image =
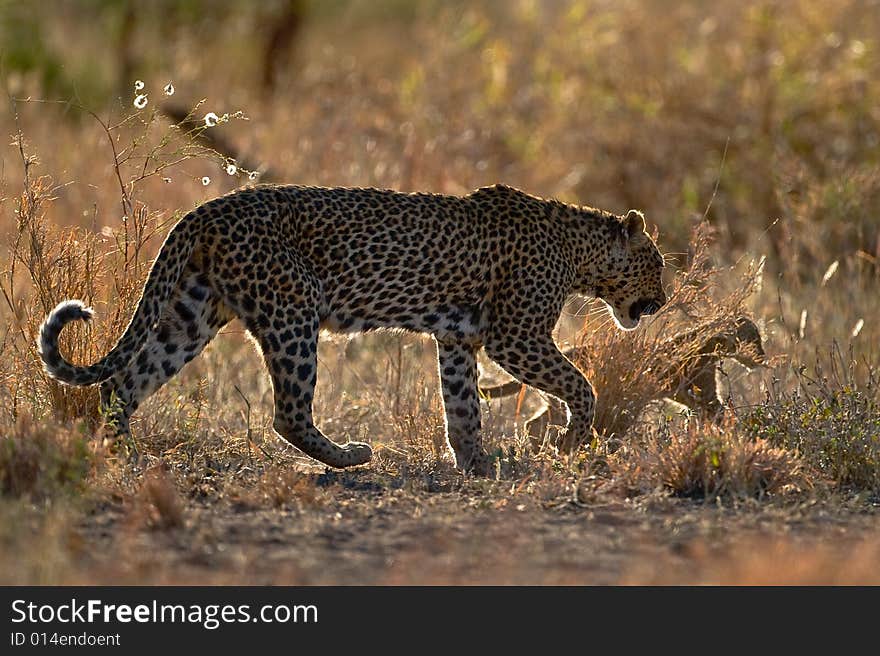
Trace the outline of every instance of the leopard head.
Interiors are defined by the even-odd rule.
[[[666,302],[667,298],[663,288],[662,277],[665,261],[655,242],[647,232],[643,213],[631,209],[624,218],[619,219],[612,228],[612,254],[606,266],[599,268],[592,285],[592,293],[607,305],[618,327],[624,330],[632,330],[637,327],[642,317],[656,313]]]

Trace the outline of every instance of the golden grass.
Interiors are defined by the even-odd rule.
[[[51,98],[61,87],[92,90],[95,116],[70,105],[15,101],[0,124],[16,141],[0,173],[0,228],[5,236],[0,269],[0,516],[14,518],[1,537],[23,564],[13,581],[109,580],[116,571],[103,561],[81,576],[95,523],[118,505],[131,519],[113,524],[120,552],[133,558],[124,580],[220,580],[219,573],[173,568],[150,579],[151,563],[135,557],[142,541],[182,535],[210,541],[212,524],[190,500],[196,498],[219,513],[300,513],[312,522],[302,541],[336,525],[330,507],[360,498],[363,515],[380,506],[398,521],[449,514],[451,505],[523,518],[517,544],[526,563],[541,539],[528,530],[530,518],[549,521],[626,498],[649,514],[655,500],[675,495],[714,501],[820,497],[829,489],[870,497],[878,491],[877,301],[878,263],[880,57],[877,50],[878,14],[851,0],[793,0],[781,8],[758,0],[711,8],[687,2],[594,3],[574,0],[567,3],[429,3],[398,13],[383,2],[316,10],[296,49],[304,59],[284,70],[272,95],[255,91],[255,52],[240,49],[236,31],[267,19],[248,3],[230,4],[231,20],[170,27],[148,7],[138,9],[136,76],[146,80],[149,106],[136,112],[127,94],[117,104],[112,77],[132,58],[96,50],[98,25],[68,7],[38,17],[45,34],[65,33],[30,45],[68,63],[63,75],[89,74],[58,87],[35,70],[2,71],[12,97]],[[81,298],[98,309],[94,326],[66,328],[61,346],[74,362],[91,362],[108,350],[129,319],[159,239],[182,211],[248,181],[226,173],[227,158],[198,144],[195,133],[176,129],[155,109],[170,78],[184,107],[251,117],[210,128],[284,181],[458,193],[501,181],[540,195],[617,210],[644,209],[670,262],[670,303],[644,330],[624,334],[573,302],[558,326],[559,342],[588,346],[583,366],[602,400],[596,421],[604,439],[569,462],[548,454],[529,454],[515,428],[518,409],[505,402],[489,404],[484,419],[487,444],[498,457],[498,481],[464,480],[453,472],[446,453],[431,344],[419,336],[383,334],[321,341],[316,417],[334,440],[369,440],[377,456],[368,472],[329,478],[332,492],[315,484],[315,467],[271,432],[271,388],[259,360],[234,323],[195,361],[140,409],[132,425],[140,461],[129,462],[129,453],[99,454],[86,438],[99,422],[95,390],[64,388],[47,379],[36,355],[34,336],[47,311],[63,298]],[[719,427],[700,422],[651,429],[635,421],[648,402],[664,394],[656,362],[692,359],[706,335],[728,328],[743,313],[761,322],[772,368],[746,377],[729,370],[730,417]],[[841,553],[783,545],[778,553],[811,564],[776,581],[853,581],[866,574],[863,566],[833,568]],[[705,580],[772,581],[775,546],[766,559],[744,551],[730,577],[719,579],[725,560],[698,556]],[[567,578],[543,560],[515,579],[516,557],[491,571],[496,580],[540,580],[542,566],[561,582]],[[388,580],[414,581],[432,546],[421,545]],[[695,327],[693,342],[670,344],[669,336]],[[308,580],[308,569],[292,567],[292,581]]]
[[[812,487],[809,469],[797,453],[773,446],[766,440],[751,438],[740,431],[731,420],[722,425],[706,424],[694,420],[682,430],[654,431],[642,440],[627,445],[619,456],[612,461],[615,483],[636,494],[662,489],[675,495],[703,499],[722,497],[741,499],[756,498],[788,492],[807,491]]]
[[[700,223],[694,229],[689,246],[688,263],[674,274],[667,305],[649,321],[650,327],[629,333],[618,330],[600,305],[594,304],[577,336],[579,359],[576,363],[592,382],[600,397],[594,424],[598,432],[608,437],[625,435],[649,402],[670,395],[668,387],[671,379],[684,379],[683,372],[688,364],[699,358],[706,340],[720,332],[736,333],[736,319],[748,312],[748,305],[763,276],[763,262],[754,262],[739,274],[729,268],[712,265],[712,231],[708,224]]]
[[[185,515],[182,502],[175,483],[166,470],[163,462],[151,467],[144,472],[140,489],[135,498],[135,505],[132,515],[132,521],[136,524],[141,523],[150,529],[165,530],[182,527],[185,523]]]

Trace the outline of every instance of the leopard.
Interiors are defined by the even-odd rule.
[[[713,422],[719,422],[729,409],[718,387],[718,375],[723,359],[731,358],[749,370],[764,366],[767,360],[760,329],[752,318],[743,315],[737,317],[732,324],[712,333],[708,338],[700,341],[701,333],[705,333],[706,327],[693,328],[675,334],[655,349],[657,353],[675,353],[685,346],[694,343],[698,344],[693,353],[671,361],[654,363],[661,372],[659,376],[663,387],[663,398],[671,399],[691,413]],[[551,426],[566,426],[566,407],[557,399],[545,395],[542,405],[522,426],[533,450],[540,451],[549,437],[551,444],[556,439],[548,432]],[[488,401],[509,397],[524,391],[520,381],[512,380],[498,385],[480,385],[480,396]],[[573,362],[583,362],[589,355],[586,346],[576,346],[563,350],[564,355]]]
[[[319,463],[340,469],[369,463],[373,448],[366,442],[335,443],[315,425],[312,409],[316,385],[318,333],[361,333],[380,329],[430,334],[435,349],[443,409],[446,445],[458,470],[486,475],[494,465],[482,442],[477,356],[480,349],[515,379],[565,401],[571,413],[565,432],[573,451],[591,435],[596,394],[590,382],[558,348],[552,334],[568,298],[576,294],[601,298],[620,329],[632,330],[667,302],[662,279],[664,259],[639,210],[622,214],[533,195],[498,183],[461,195],[367,188],[290,185],[252,185],[206,201],[189,211],[170,229],[148,273],[132,317],[118,340],[105,356],[90,365],[73,365],[59,352],[59,334],[69,321],[91,321],[95,312],[78,299],[63,300],[46,316],[38,337],[38,350],[48,376],[71,386],[99,385],[101,409],[115,436],[130,436],[130,418],[140,405],[202,351],[224,325],[237,318],[259,347],[271,380],[274,400],[273,429],[279,436]]]

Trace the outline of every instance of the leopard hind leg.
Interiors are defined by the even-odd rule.
[[[180,371],[186,363],[196,357],[233,316],[210,285],[205,275],[191,262],[187,266],[156,328],[150,335],[145,344],[127,366],[100,386],[100,406],[104,421],[104,438],[111,439],[130,436],[130,419],[132,414],[146,399]]]
[[[321,297],[321,285],[305,261],[293,251],[266,237],[252,246],[251,257],[242,263],[255,274],[247,281],[230,282],[224,289],[224,299],[244,321],[247,328],[259,345],[272,381],[275,405],[274,429],[280,436],[312,458],[334,468],[346,468],[370,462],[373,452],[367,443],[351,442],[341,445],[327,438],[314,424],[312,407],[317,379],[317,343],[320,323],[318,311]],[[242,262],[231,261],[220,265],[232,267]]]

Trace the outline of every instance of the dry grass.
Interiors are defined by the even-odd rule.
[[[5,8],[0,35],[12,54],[3,60],[3,83],[13,98],[65,98],[76,88],[93,114],[73,104],[16,101],[0,116],[4,134],[15,135],[0,170],[0,567],[7,581],[274,581],[259,565],[265,559],[292,582],[320,582],[323,571],[343,572],[351,581],[629,581],[623,573],[654,560],[652,550],[630,552],[626,567],[611,557],[617,544],[646,540],[637,525],[650,517],[653,535],[676,541],[667,520],[704,510],[706,501],[740,504],[748,517],[715,517],[720,531],[781,502],[775,527],[797,513],[784,504],[810,503],[834,494],[856,499],[857,512],[871,517],[879,488],[880,409],[876,391],[880,236],[880,14],[850,0],[770,2],[760,0],[707,8],[701,2],[317,3],[271,93],[256,89],[257,49],[241,48],[273,20],[272,8],[230,2],[224,19],[207,11],[189,17],[136,6],[132,31],[107,53],[102,25],[72,4],[29,13]],[[517,432],[516,400],[490,404],[483,416],[488,447],[498,456],[497,481],[463,478],[454,472],[442,441],[442,421],[431,343],[417,335],[378,334],[355,339],[323,339],[315,411],[321,427],[336,440],[369,440],[377,455],[370,469],[330,476],[280,441],[271,431],[271,385],[236,323],[140,409],[133,422],[135,449],[99,454],[87,437],[99,422],[95,390],[60,387],[44,375],[35,351],[36,332],[47,311],[63,298],[79,297],[98,309],[94,326],[65,329],[61,347],[75,362],[90,362],[106,352],[125,327],[161,237],[182,211],[247,181],[247,171],[226,172],[228,153],[216,154],[197,139],[203,128],[194,126],[210,110],[230,119],[213,129],[282,181],[459,193],[501,181],[540,195],[622,211],[641,208],[658,234],[670,262],[670,303],[643,331],[624,333],[572,303],[558,327],[558,342],[584,344],[590,356],[581,363],[602,399],[596,421],[604,439],[568,462],[547,453],[530,454]],[[687,363],[708,335],[730,328],[738,315],[756,316],[764,333],[769,369],[748,375],[724,365],[732,411],[720,427],[692,420],[636,422],[646,403],[666,393],[657,361]],[[773,581],[775,555],[807,563],[791,575],[780,572],[776,581],[853,581],[866,572],[860,565],[823,578],[847,553],[822,547],[766,546],[767,559],[743,552],[729,576],[718,574],[737,554],[692,553],[703,573],[671,580]],[[157,105],[168,102],[196,109],[186,130],[169,123]],[[578,557],[587,541],[598,555],[596,562],[620,574],[597,579]],[[314,544],[310,561],[279,548],[276,530],[297,545]],[[481,569],[474,554],[489,558],[497,541],[513,546],[494,568]],[[145,80],[149,104],[137,112],[132,106],[132,81]],[[229,551],[226,574],[210,568],[221,546]],[[831,501],[831,513],[858,524],[844,504]],[[116,564],[93,558],[94,544],[118,557]],[[670,336],[695,328],[692,341],[670,343]],[[178,93],[168,100],[160,89],[172,78]],[[503,515],[513,529],[482,525]],[[670,580],[646,570],[636,580]],[[824,514],[809,528],[823,537]]]
[[[144,471],[140,489],[135,498],[135,507],[132,513],[132,521],[135,526],[140,524],[151,529],[160,530],[166,530],[183,527],[185,523],[185,515],[182,502],[175,483],[168,473],[162,462]]]
[[[254,481],[242,481],[226,492],[227,496],[237,505],[246,508],[284,508],[319,505],[325,502],[321,490],[316,484],[313,476],[286,466],[270,465],[261,471]]]
[[[0,494],[7,497],[18,498],[22,497],[36,501],[62,494],[74,494],[81,491],[93,466],[98,460],[89,444],[88,433],[84,426],[77,427],[60,425],[52,422],[34,423],[28,416],[22,416],[12,428],[0,437]]]
[[[577,343],[585,348],[578,352],[581,356],[577,364],[593,383],[601,398],[594,423],[598,432],[608,437],[625,435],[649,402],[669,395],[670,379],[685,379],[682,373],[688,364],[701,356],[700,350],[709,338],[721,332],[734,333],[736,319],[748,312],[748,305],[763,276],[763,262],[753,262],[740,274],[729,268],[712,265],[712,230],[705,222],[693,228],[687,264],[674,274],[667,305],[651,320],[648,329],[632,332],[618,331],[601,304],[594,303],[577,337]]]
[[[653,431],[640,442],[627,444],[618,456],[611,461],[615,484],[634,494],[662,489],[674,495],[709,500],[721,497],[740,499],[761,498],[767,495],[810,490],[811,483],[807,467],[797,453],[773,446],[767,440],[751,438],[741,432],[731,420],[720,426],[694,421],[682,430]]]

